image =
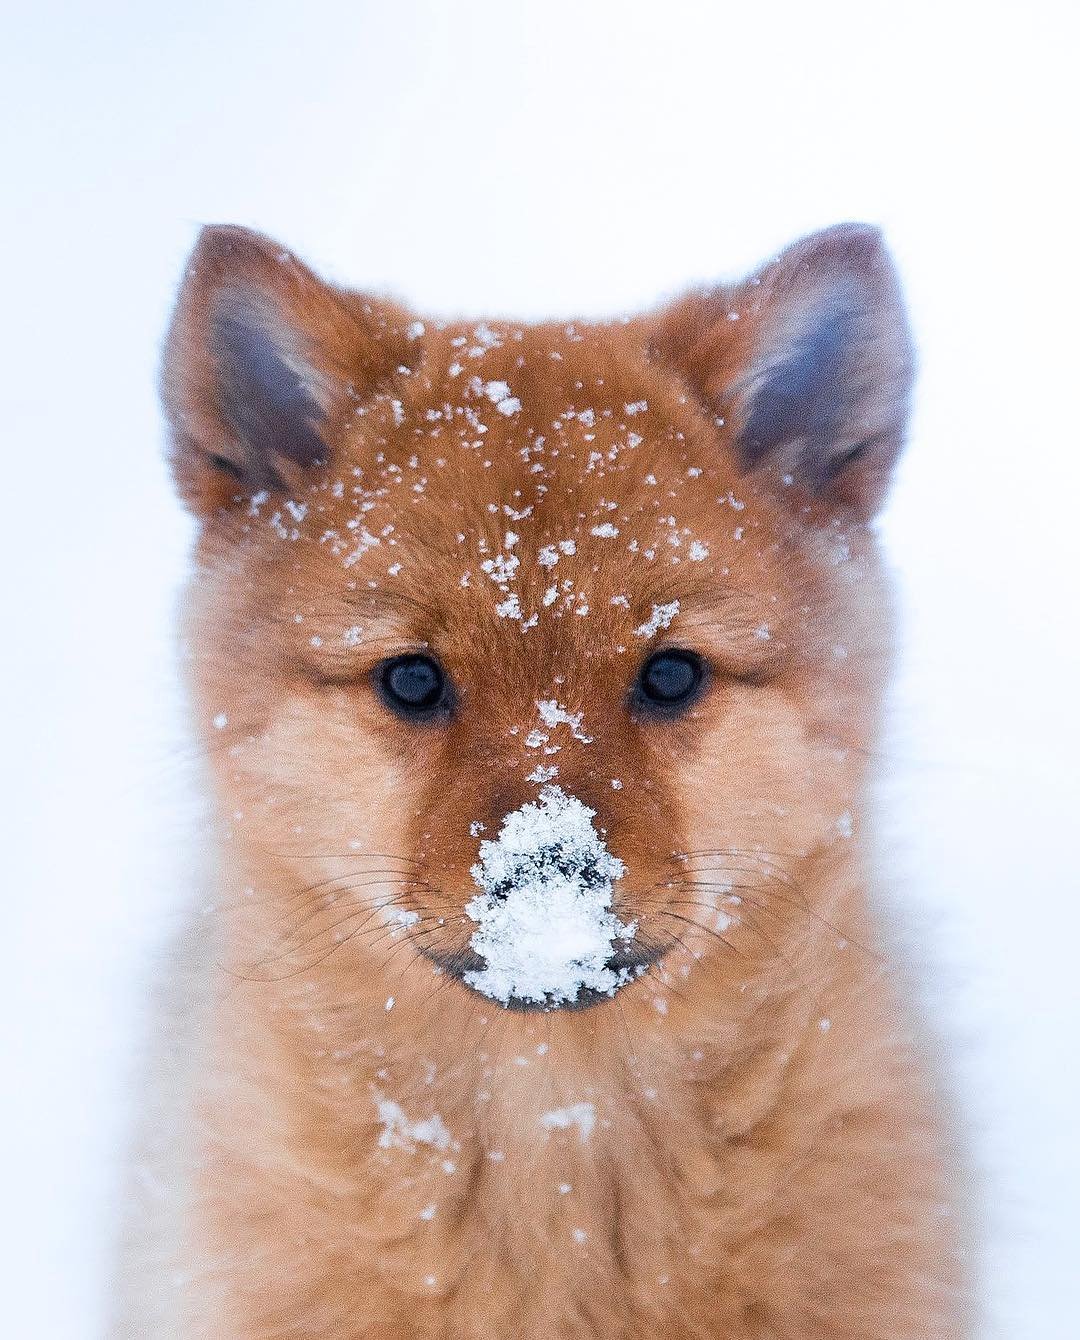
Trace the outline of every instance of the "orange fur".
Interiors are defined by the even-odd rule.
[[[238,230],[207,230],[191,264],[167,351],[165,385],[179,486],[202,520],[185,628],[196,717],[209,749],[220,828],[219,945],[194,1092],[194,1161],[175,1334],[257,1340],[291,1336],[550,1340],[556,1337],[764,1340],[942,1340],[962,1333],[954,1195],[941,1116],[898,980],[883,959],[868,892],[867,771],[890,654],[890,598],[870,524],[899,445],[910,364],[901,311],[877,236],[850,226],[810,239],[742,286],[694,294],[653,316],[598,324],[420,324],[394,305],[331,289],[270,243]],[[535,765],[557,765],[559,784],[590,806],[627,871],[616,906],[664,956],[638,980],[591,1009],[514,1012],[477,995],[420,951],[450,956],[468,945],[477,822],[493,837],[503,816],[536,795]],[[746,438],[761,389],[814,310],[834,310],[853,275],[863,286],[841,442],[783,428],[764,447]],[[238,305],[246,320],[265,323],[313,408],[326,459],[257,456],[223,390],[213,322]],[[403,724],[378,701],[369,678],[383,657],[422,646],[438,656],[459,690],[455,716],[437,726]],[[681,720],[640,721],[625,706],[644,653],[664,643],[695,648],[713,668],[704,698]],[[495,611],[505,594],[480,565],[499,553],[520,559],[511,587],[532,627]],[[583,732],[556,725],[531,748],[540,699],[583,713]],[[655,605],[678,600],[678,617],[652,638],[637,633]],[[545,1112],[591,1103],[595,1125],[542,1123]],[[484,387],[505,381],[521,408],[501,413]],[[540,548],[568,539],[576,550],[543,567]],[[385,1100],[428,1128],[387,1125]]]

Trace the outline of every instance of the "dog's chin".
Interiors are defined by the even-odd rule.
[[[420,951],[442,971],[458,980],[465,987],[490,1005],[517,1013],[550,1013],[556,1011],[580,1011],[611,1002],[620,991],[635,981],[663,956],[663,950],[638,948],[617,949],[604,965],[615,976],[616,984],[608,990],[582,986],[574,997],[524,997],[512,995],[505,1001],[496,999],[479,990],[466,979],[486,968],[485,959],[470,948],[466,947],[454,953],[448,954],[424,950]]]

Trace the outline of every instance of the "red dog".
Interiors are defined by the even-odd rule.
[[[515,1340],[941,1340],[964,1333],[954,1183],[943,1125],[896,978],[883,966],[869,904],[865,782],[890,654],[890,599],[870,525],[900,451],[911,378],[910,344],[893,271],[874,230],[848,224],[804,240],[742,285],[696,292],[653,315],[598,324],[444,324],[323,283],[279,246],[237,228],[207,229],[191,261],[168,342],[163,386],[178,487],[202,525],[185,624],[196,718],[214,774],[220,890],[182,997],[188,1040],[167,1072],[185,1128],[160,1127],[166,1194],[151,1196],[154,1270],[132,1261],[123,1333],[145,1337]]]

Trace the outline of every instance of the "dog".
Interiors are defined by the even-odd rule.
[[[187,946],[171,1026],[187,1040],[161,1064],[157,1170],[143,1175],[117,1334],[268,1340],[315,1335],[336,1340],[645,1340],[942,1340],[968,1334],[960,1173],[929,1047],[878,925],[867,785],[894,639],[891,597],[873,527],[902,447],[914,371],[911,341],[895,271],[876,229],[847,223],[801,240],[742,283],[698,289],[647,315],[597,322],[443,322],[324,282],[282,246],[238,227],[207,227],[190,260],[165,348],[162,384],[174,479],[199,528],[182,630],[195,729],[205,750],[212,807],[213,905]]]

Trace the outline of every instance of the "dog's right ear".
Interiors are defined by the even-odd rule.
[[[328,286],[285,250],[264,237],[241,228],[218,226],[203,229],[188,265],[165,346],[161,385],[171,440],[171,460],[180,493],[196,513],[205,514],[230,505],[234,498],[264,489],[298,492],[311,472],[330,462],[335,425],[351,402],[364,399],[407,358],[403,313],[390,305],[365,300]]]

